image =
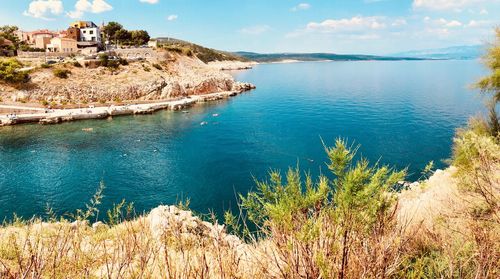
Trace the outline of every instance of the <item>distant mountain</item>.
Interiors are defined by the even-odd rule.
[[[396,57],[409,57],[427,59],[462,59],[460,60],[475,59],[480,58],[484,51],[484,45],[473,45],[471,46],[455,46],[451,47],[434,49],[418,50],[396,53],[390,55]]]
[[[266,54],[250,52],[245,52],[241,51],[239,52],[235,52],[234,54],[245,58],[252,61],[261,62],[271,62],[294,61],[356,61],[379,60],[393,61],[400,60],[420,60],[422,59],[411,57],[398,57],[380,56],[368,55],[346,54],[320,53],[278,53]]]

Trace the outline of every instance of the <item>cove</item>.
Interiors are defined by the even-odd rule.
[[[202,212],[212,209],[219,214],[226,209],[235,209],[236,193],[245,193],[255,187],[254,179],[265,179],[270,168],[285,171],[290,166],[298,166],[315,176],[327,172],[321,139],[331,145],[338,136],[362,145],[360,153],[368,159],[401,168],[409,167],[409,180],[419,179],[420,172],[431,159],[441,168],[447,166],[441,161],[449,158],[455,129],[466,124],[469,117],[483,111],[482,99],[469,86],[486,72],[478,60],[463,61],[382,61],[267,64],[257,65],[254,69],[234,73],[239,80],[255,84],[257,89],[229,100],[193,106],[188,113],[163,111],[150,115],[116,117],[111,120],[94,120],[66,123],[54,126],[24,125],[0,128],[0,219],[10,219],[14,213],[27,218],[36,215],[43,215],[47,203],[60,214],[84,207],[102,180],[106,186],[100,216],[104,218],[105,210],[124,199],[135,204],[138,214],[161,204],[172,204],[189,197],[192,209]],[[92,132],[83,132],[83,128],[92,128]]]

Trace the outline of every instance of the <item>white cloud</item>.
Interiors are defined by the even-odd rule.
[[[68,12],[67,15],[71,18],[81,18],[84,14],[85,12],[96,13],[100,13],[112,10],[114,8],[104,0],[78,0],[75,5],[75,10],[73,11]]]
[[[143,3],[155,4],[159,2],[159,0],[138,0]]]
[[[416,9],[439,10],[452,10],[459,11],[467,6],[471,6],[477,4],[495,1],[497,0],[413,0],[413,8]]]
[[[328,19],[318,23],[316,22],[311,22],[307,24],[306,30],[311,31],[317,31],[325,33],[330,33],[352,31],[362,31],[368,29],[382,29],[386,27],[386,25],[383,21],[383,17],[368,17],[356,16],[349,19]]]
[[[463,23],[457,20],[447,20],[443,18],[433,20],[428,16],[427,15],[424,19],[424,22],[428,24],[434,25],[440,27],[450,28],[459,27],[463,26]]]
[[[367,17],[361,16],[356,16],[351,18],[333,19],[329,19],[319,22],[309,22],[305,27],[297,29],[286,34],[285,33],[285,38],[294,38],[307,35],[332,36],[341,39],[346,39],[353,40],[357,39],[364,40],[381,38],[389,34],[398,33],[403,29],[403,26],[407,26],[409,22],[404,18],[390,18],[382,16],[371,16]]]
[[[268,31],[272,28],[271,27],[267,25],[255,25],[257,26],[253,26],[240,29],[239,32],[244,34],[251,35],[259,35]]]
[[[486,27],[490,28],[490,27],[494,26],[494,22],[493,22],[489,20],[471,20],[464,26],[470,28]]]
[[[447,27],[458,27],[462,26],[462,23],[460,21],[454,20],[452,20],[445,23],[446,28]]]
[[[392,26],[396,27],[401,26],[407,25],[407,21],[404,19],[397,19],[393,21],[391,25]]]
[[[488,10],[487,10],[483,8],[484,9],[480,9],[482,10],[478,13],[481,15],[487,15],[488,14]]]
[[[169,15],[167,18],[168,21],[174,21],[178,19],[178,15],[172,14],[173,15]]]
[[[296,6],[292,8],[291,7],[291,11],[295,11],[294,12],[302,10],[307,10],[311,8],[311,5],[308,3],[301,3]]]
[[[50,15],[59,15],[64,11],[63,4],[61,0],[35,0],[30,3],[28,9],[23,12],[23,15],[46,20],[51,20],[54,18],[49,18]]]

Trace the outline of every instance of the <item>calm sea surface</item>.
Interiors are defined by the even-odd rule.
[[[252,70],[235,73],[237,79],[254,83],[258,89],[230,100],[193,107],[188,115],[179,112],[163,111],[153,115],[117,117],[112,120],[94,120],[50,126],[29,125],[0,128],[0,219],[11,218],[14,212],[21,216],[44,215],[46,204],[50,204],[58,213],[71,212],[87,203],[102,180],[106,185],[104,201],[101,212],[123,199],[135,203],[137,210],[141,212],[162,204],[170,204],[189,197],[193,209],[203,212],[213,209],[218,212],[235,206],[235,193],[245,193],[254,186],[253,178],[264,179],[271,168],[285,171],[288,167],[297,165],[315,175],[326,171],[325,158],[321,138],[329,145],[338,137],[343,137],[362,145],[360,152],[373,161],[377,160],[400,168],[409,167],[410,179],[415,179],[428,161],[433,160],[441,167],[446,167],[440,160],[450,158],[452,139],[456,128],[465,124],[469,116],[482,112],[482,100],[468,86],[486,72],[478,61],[403,61],[399,62],[336,62],[259,65]],[[81,130],[90,127],[94,130],[90,133]],[[204,120],[208,125],[199,125]]]

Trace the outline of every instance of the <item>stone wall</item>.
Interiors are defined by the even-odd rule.
[[[128,48],[126,49],[117,49],[113,50],[117,55],[123,58],[129,59],[136,58],[143,58],[147,60],[152,60],[154,61],[159,59],[158,53],[153,49],[151,48]]]
[[[21,58],[31,58],[35,59],[37,58],[41,59],[46,57],[49,58],[63,57],[67,57],[75,53],[55,52],[30,52],[18,51],[18,57]]]

